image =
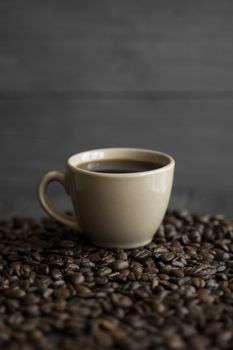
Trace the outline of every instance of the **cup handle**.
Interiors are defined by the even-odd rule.
[[[49,172],[43,176],[39,184],[38,191],[38,195],[39,201],[42,207],[51,217],[65,225],[66,225],[76,230],[81,231],[80,226],[77,221],[76,217],[71,217],[65,214],[61,213],[60,213],[52,208],[49,200],[46,193],[49,184],[54,181],[58,182],[63,185],[66,191],[67,186],[66,185],[66,176],[64,172],[58,171],[51,171]]]

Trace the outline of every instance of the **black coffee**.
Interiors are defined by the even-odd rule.
[[[77,166],[79,167],[79,168],[95,172],[108,173],[134,173],[148,171],[157,169],[161,167],[161,164],[156,163],[147,161],[141,161],[125,159],[115,159],[113,160],[101,160],[83,163]]]

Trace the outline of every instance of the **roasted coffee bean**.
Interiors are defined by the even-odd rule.
[[[75,242],[70,240],[63,240],[60,242],[60,246],[64,248],[73,248],[75,246]]]
[[[7,324],[12,326],[13,328],[17,328],[17,326],[21,324],[23,322],[24,318],[22,314],[18,312],[13,313],[15,314],[10,314],[7,319]]]
[[[78,273],[74,273],[71,278],[73,284],[75,285],[79,285],[84,283],[85,279],[84,275],[80,273],[76,272]]]
[[[87,287],[83,285],[78,286],[76,289],[78,297],[79,296],[86,297],[90,295],[91,294],[92,294],[91,290]]]
[[[180,349],[185,349],[184,341],[182,339],[178,334],[174,334],[170,336],[169,335],[167,339],[166,340],[166,344],[168,345],[169,349],[179,350]]]
[[[52,254],[49,258],[49,263],[51,267],[59,267],[57,268],[64,266],[65,261],[64,260],[63,256],[53,255]]]
[[[48,275],[50,272],[50,268],[47,264],[43,263],[40,265],[40,269],[41,273],[46,274]]]
[[[53,294],[55,298],[62,299],[66,299],[70,297],[70,292],[68,288],[66,287],[59,287],[61,288],[57,288],[55,289]]]
[[[75,263],[70,263],[63,269],[64,273],[64,274],[69,275],[80,270],[80,267]]]
[[[162,254],[162,259],[165,263],[170,262],[175,258],[175,254],[171,252],[167,252],[169,253]]]
[[[15,299],[22,298],[26,295],[26,292],[23,290],[17,287],[13,287],[15,288],[10,288],[5,291],[5,295],[8,299],[9,298]]]
[[[114,261],[111,265],[111,267],[113,271],[121,271],[128,268],[129,266],[129,262],[127,261],[121,260],[118,260]]]
[[[89,259],[84,258],[79,261],[79,266],[82,267],[91,268],[95,267],[95,263],[89,260]]]
[[[21,331],[22,332],[14,330],[12,331],[11,332],[11,337],[16,340],[18,341],[22,341],[25,340],[26,336],[27,337],[26,333]]]
[[[134,249],[119,249],[113,250],[95,247],[85,237],[49,219],[44,220],[42,225],[30,219],[18,219],[0,221],[0,348],[4,350],[59,350],[94,349],[99,350],[104,348],[138,350],[144,349],[173,350],[195,349],[202,350],[209,348],[214,350],[231,349],[233,337],[233,242],[233,222],[221,215],[194,215],[185,211],[167,213],[152,242],[145,247]]]
[[[152,289],[153,289],[159,285],[160,281],[158,277],[154,276],[153,278],[152,276],[151,285]]]
[[[106,276],[112,273],[112,269],[111,269],[107,267],[102,267],[104,268],[100,268],[98,272],[100,277]]]
[[[148,249],[144,249],[142,250],[136,251],[131,254],[131,257],[136,260],[140,261],[144,261],[145,260],[152,255],[151,251],[147,250]]]
[[[121,271],[120,271],[118,276],[118,280],[120,280],[122,282],[126,282],[128,278],[129,275],[130,277],[130,271],[129,269],[125,269]]]
[[[31,267],[27,264],[23,264],[21,267],[21,276],[24,278],[28,278],[30,276],[31,272]]]
[[[103,328],[110,331],[116,328],[117,324],[118,324],[118,320],[113,318],[106,318],[104,319],[100,319],[98,322],[102,328]]]
[[[200,243],[202,238],[201,239],[201,235],[199,231],[197,230],[192,230],[189,234],[189,236],[192,242],[196,243]]]
[[[30,335],[31,339],[35,341],[41,341],[42,337],[43,339],[43,334],[41,330],[37,329],[33,331],[30,333]]]
[[[10,274],[16,273],[19,277],[21,274],[21,266],[22,266],[21,262],[13,262],[10,267],[8,273],[9,271],[9,275]]]
[[[98,344],[102,347],[100,348],[108,348],[112,346],[113,344],[113,339],[111,335],[105,331],[101,330],[95,330],[92,335],[97,343]]]
[[[120,251],[116,253],[116,259],[119,260],[127,260],[128,259],[128,255],[126,251],[122,250],[120,250]]]
[[[174,267],[183,268],[184,266],[184,264],[180,261],[172,261],[172,266]]]
[[[193,350],[205,350],[207,349],[210,342],[210,339],[202,335],[195,335],[190,338],[190,344]]]
[[[38,289],[38,290],[42,290],[42,291],[44,290],[52,284],[53,282],[51,278],[47,276],[44,277],[43,275],[42,277],[36,280],[35,283]]]
[[[108,283],[108,278],[105,276],[100,276],[95,278],[95,282],[97,286],[102,285],[104,285]]]
[[[43,297],[46,299],[50,297],[54,292],[55,291],[51,288],[45,288],[42,293]]]
[[[62,274],[59,269],[54,268],[54,269],[51,270],[51,275],[54,280],[58,280],[62,278]]]
[[[183,278],[185,275],[185,273],[183,269],[179,268],[176,268],[171,270],[171,274],[177,278]]]
[[[32,251],[31,255],[33,259],[39,262],[43,259],[42,258],[39,252],[37,251],[33,252]]]
[[[186,276],[184,277],[179,279],[178,281],[178,285],[181,287],[182,286],[191,280],[192,279],[188,276]]]
[[[205,287],[205,281],[201,278],[197,277],[193,277],[192,279],[193,285],[197,288],[201,288]]]
[[[115,305],[123,307],[130,307],[133,303],[131,299],[127,296],[123,295],[119,293],[113,293],[111,297],[112,297],[112,300]]]
[[[0,325],[0,341],[3,342],[11,341],[11,334],[12,330],[8,327],[3,325]]]
[[[199,289],[197,293],[198,297],[199,298],[201,302],[208,303],[212,303],[214,301],[214,297],[210,292],[209,290],[202,288],[200,289]]]
[[[33,331],[37,328],[38,322],[38,318],[34,317],[35,318],[30,317],[32,318],[29,318],[22,323],[20,327],[20,331],[21,330],[25,332],[28,332]]]
[[[222,272],[226,269],[226,265],[225,264],[223,265],[219,265],[217,268],[217,272]]]
[[[39,315],[39,306],[36,304],[30,304],[23,310],[25,310],[24,312],[31,316],[34,316]]]

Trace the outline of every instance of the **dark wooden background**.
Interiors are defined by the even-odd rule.
[[[233,193],[232,179],[233,171],[233,2],[229,0],[134,0],[68,1],[0,0],[0,210],[1,218],[16,214],[39,216],[43,214],[37,202],[36,187],[41,175],[52,169],[64,169],[66,157],[74,153],[87,149],[112,146],[126,146],[151,148],[171,153],[177,161],[175,184],[171,203],[172,207],[215,213],[220,212],[232,217]],[[68,200],[62,190],[54,185],[50,192],[57,206],[64,209],[68,206]]]

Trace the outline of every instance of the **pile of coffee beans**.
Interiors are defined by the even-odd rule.
[[[114,250],[98,248],[90,243],[86,237],[56,223],[49,219],[45,219],[40,223],[32,219],[13,218],[11,221],[0,221],[0,349],[15,350],[64,350],[118,349],[137,350],[149,349],[166,350],[180,350],[184,349],[203,350],[232,349],[233,339],[233,222],[220,215],[194,215],[187,212],[168,212],[152,243],[142,248],[129,250]]]

